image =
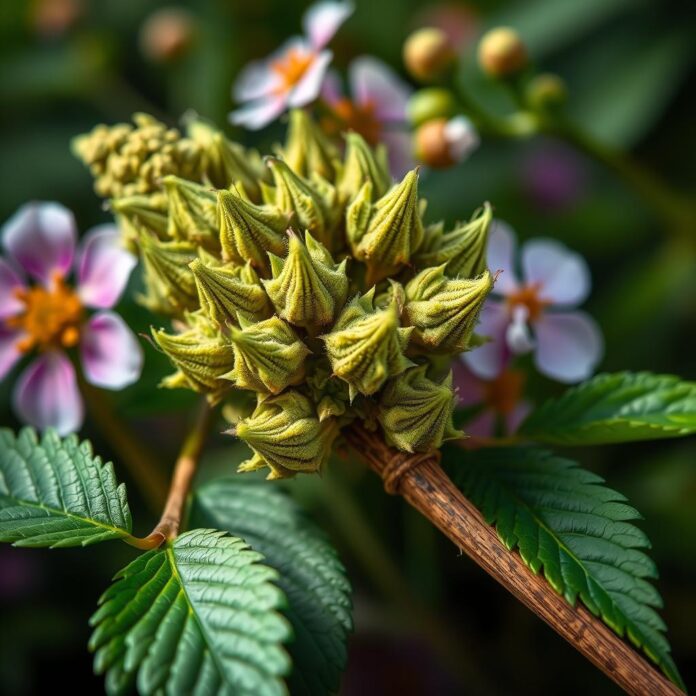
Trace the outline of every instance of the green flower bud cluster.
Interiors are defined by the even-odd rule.
[[[343,155],[303,111],[292,111],[287,141],[264,160],[229,140],[206,124],[190,121],[186,136],[166,137],[167,152],[197,148],[197,168],[163,170],[148,190],[99,187],[108,194],[125,240],[140,253],[145,290],[141,301],[153,311],[170,317],[171,329],[153,329],[154,343],[168,356],[176,370],[162,386],[186,388],[206,395],[211,402],[234,403],[234,434],[248,444],[254,455],[240,467],[244,471],[268,467],[271,479],[322,469],[342,428],[357,419],[382,428],[388,443],[404,451],[431,451],[447,439],[460,436],[451,423],[455,400],[451,377],[442,366],[452,357],[475,346],[478,315],[493,282],[484,260],[492,209],[487,204],[469,220],[447,231],[442,223],[424,225],[425,201],[419,197],[417,169],[392,182],[383,149],[373,150],[357,133],[346,134]],[[135,133],[129,125],[100,131],[105,143]],[[243,393],[256,398],[245,410]],[[85,138],[97,149],[96,131]],[[104,157],[98,175],[111,170]]]

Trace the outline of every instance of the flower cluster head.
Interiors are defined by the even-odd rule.
[[[494,281],[485,261],[491,210],[486,204],[469,219],[450,228],[424,221],[425,201],[420,197],[417,169],[393,182],[383,150],[373,148],[359,133],[348,133],[342,156],[304,111],[292,111],[287,141],[263,161],[202,122],[191,121],[177,142],[184,150],[199,149],[199,167],[166,172],[150,193],[117,195],[109,200],[126,242],[139,252],[142,263],[145,305],[170,319],[171,326],[152,330],[153,341],[170,359],[176,371],[164,380],[164,387],[189,389],[230,406],[222,412],[235,414],[232,432],[247,443],[254,454],[241,470],[268,468],[272,479],[321,469],[341,429],[356,419],[382,429],[389,443],[404,451],[430,451],[458,434],[451,423],[455,399],[449,367],[452,358],[482,343],[475,333],[479,314]]]
[[[67,354],[72,348],[78,347],[85,378],[92,384],[109,389],[119,389],[132,383],[139,377],[142,363],[142,351],[135,337],[119,315],[110,310],[117,303],[137,259],[120,245],[119,232],[114,225],[101,225],[88,232],[76,251],[76,223],[70,211],[56,203],[31,203],[22,207],[2,228],[2,241],[7,257],[0,257],[0,381],[22,357],[37,354],[21,374],[14,390],[14,408],[21,419],[41,429],[52,427],[61,435],[80,429],[84,411],[74,367]],[[67,280],[74,269],[76,281],[74,287]],[[87,309],[97,310],[91,317]]]

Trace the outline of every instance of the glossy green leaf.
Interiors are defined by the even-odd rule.
[[[288,647],[293,663],[293,671],[288,681],[291,694],[318,695],[337,692],[347,657],[346,641],[348,633],[352,630],[350,585],[336,553],[321,531],[305,518],[292,500],[270,483],[244,483],[233,477],[211,482],[201,487],[195,495],[192,513],[192,523],[220,528],[244,539],[256,550],[264,555],[264,562],[279,572],[277,583],[288,597],[288,605],[284,612],[294,629],[295,639]]]
[[[590,445],[677,437],[696,433],[696,383],[682,381],[673,376],[647,373],[618,373],[600,375],[567,391],[559,398],[549,400],[530,415],[520,428],[520,434],[541,442],[568,445]]]
[[[633,644],[642,649],[672,680],[681,685],[679,674],[670,654],[670,648],[664,634],[666,627],[656,610],[662,606],[661,597],[649,581],[657,576],[656,566],[644,551],[650,547],[648,539],[631,521],[641,516],[626,503],[624,496],[604,486],[601,478],[570,461],[535,448],[518,448],[461,453],[456,465],[448,468],[454,482],[482,512],[487,522],[495,525],[500,538],[510,550],[517,548],[522,558],[535,574],[542,571],[549,584],[572,605],[579,599],[620,636],[627,636]]]
[[[125,485],[117,483],[111,463],[103,464],[100,458],[94,456],[89,442],[80,443],[74,435],[61,440],[55,433],[49,431],[39,441],[33,429],[25,428],[17,436],[9,430],[0,430],[0,541],[11,542],[18,546],[43,547],[83,546],[107,540],[128,537],[131,529],[131,517],[126,497]]]
[[[129,693],[135,681],[140,696],[155,694],[175,694],[277,696],[287,693],[282,677],[290,668],[290,660],[281,644],[292,635],[288,622],[276,611],[286,602],[283,593],[273,584],[277,579],[277,572],[260,562],[263,557],[241,540],[218,531],[198,529],[183,534],[162,549],[147,552],[123,569],[101,599],[99,608],[90,621],[94,629],[89,648],[95,652],[94,672],[106,674],[106,689],[109,694]]]

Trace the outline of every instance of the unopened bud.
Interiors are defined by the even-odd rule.
[[[193,42],[195,31],[195,20],[191,13],[180,7],[164,7],[150,14],[143,24],[140,33],[140,46],[145,56],[155,62],[165,63],[173,61],[187,53]]]
[[[292,170],[300,176],[310,177],[313,172],[331,182],[340,166],[340,155],[337,149],[303,109],[294,109],[290,112],[288,133],[282,152],[282,156]]]
[[[370,182],[372,200],[379,198],[388,190],[391,184],[391,179],[386,159],[380,156],[380,152],[372,149],[362,136],[350,131],[346,136],[346,149],[345,162],[339,178],[337,186],[340,194],[344,199],[349,199],[358,194],[366,182]]]
[[[440,118],[429,121],[420,126],[415,133],[415,155],[418,160],[433,168],[448,168],[465,159],[474,150],[478,147],[479,141],[478,134],[469,120],[463,116],[458,116],[448,120]]]
[[[430,27],[420,29],[411,34],[406,41],[403,48],[403,55],[404,63],[409,73],[418,80],[424,82],[430,82],[436,80],[452,67],[456,59],[456,53],[446,33],[440,29]]]
[[[169,216],[168,235],[175,240],[189,241],[196,246],[202,246],[211,251],[219,251],[219,236],[217,222],[217,196],[210,188],[173,176],[168,176],[162,179],[168,202]]]
[[[450,90],[438,87],[430,87],[419,90],[412,95],[408,102],[406,109],[409,122],[416,127],[434,119],[441,118],[448,119],[454,115],[457,108],[456,99]]]
[[[567,98],[567,88],[565,82],[557,75],[549,73],[546,73],[535,76],[527,85],[526,92],[527,101],[532,108],[536,110],[547,110],[556,108],[564,104]]]
[[[487,32],[481,39],[478,50],[478,58],[480,66],[484,73],[492,77],[501,78],[512,76],[522,71],[528,64],[528,53],[525,45],[516,31],[509,27],[498,27]]]

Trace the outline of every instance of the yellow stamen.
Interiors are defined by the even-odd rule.
[[[354,131],[363,137],[370,145],[375,146],[380,142],[383,126],[375,114],[375,106],[371,101],[363,104],[358,104],[347,98],[342,98],[332,104],[333,114],[322,124],[330,134],[337,134],[342,131]]]
[[[539,295],[540,285],[538,283],[525,286],[507,296],[507,302],[512,307],[521,305],[527,307],[529,321],[534,322],[540,317],[543,311],[550,303],[542,299]]]
[[[314,52],[307,52],[297,48],[291,48],[280,58],[271,63],[271,69],[282,78],[282,86],[278,89],[283,92],[298,84],[315,58]]]

